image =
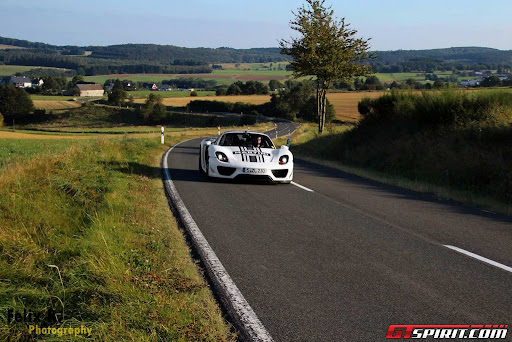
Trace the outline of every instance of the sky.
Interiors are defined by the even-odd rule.
[[[129,43],[147,43],[164,44],[187,47],[231,47],[236,48],[277,47],[280,39],[287,39],[294,34],[288,23],[294,18],[292,12],[304,4],[304,0],[201,0],[184,1],[160,0],[91,0],[83,1],[61,0],[0,0],[0,36],[48,43],[58,45],[107,45]],[[361,1],[327,0],[326,4],[331,5],[337,18],[343,18],[364,38],[371,38],[371,50],[424,49],[464,46],[478,46],[512,50],[512,0],[367,0]]]

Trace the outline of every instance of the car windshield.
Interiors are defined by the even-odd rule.
[[[225,133],[222,137],[219,143],[220,146],[235,146],[248,147],[271,148],[275,148],[271,140],[268,136],[262,134],[252,133]]]

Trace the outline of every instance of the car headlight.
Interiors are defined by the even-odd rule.
[[[284,155],[280,157],[279,160],[279,164],[282,165],[287,164],[289,160],[289,156],[285,155]]]
[[[222,152],[216,152],[215,154],[218,160],[222,162],[227,162],[228,160],[227,156]]]

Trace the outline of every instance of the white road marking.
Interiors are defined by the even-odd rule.
[[[504,270],[512,273],[512,267],[507,266],[489,259],[470,252],[460,248],[454,246],[448,245],[443,245],[448,248],[456,251],[463,254],[467,255],[471,257],[489,264],[495,266]]]
[[[161,167],[163,167],[164,173],[164,186],[181,219],[182,223],[188,232],[196,249],[204,264],[206,270],[209,275],[220,298],[223,298],[226,308],[245,340],[252,341],[272,342],[274,341],[238,288],[216,255],[189,212],[182,200],[175,187],[170,174],[168,162],[168,157],[172,150],[177,146],[193,139],[189,139],[173,146],[167,150],[162,159]]]
[[[295,182],[291,181],[291,185],[292,184],[302,189],[310,192],[314,192],[314,190],[308,188]]]

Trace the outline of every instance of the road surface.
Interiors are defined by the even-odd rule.
[[[378,183],[310,163],[296,161],[294,179],[295,185],[244,184],[227,182],[209,182],[197,172],[199,138],[176,146],[168,158],[171,178],[189,211],[224,266],[264,325],[276,341],[384,341],[389,324],[512,324],[512,219],[417,193]],[[285,134],[293,127],[279,125],[278,130]],[[455,250],[445,245],[461,248]]]

